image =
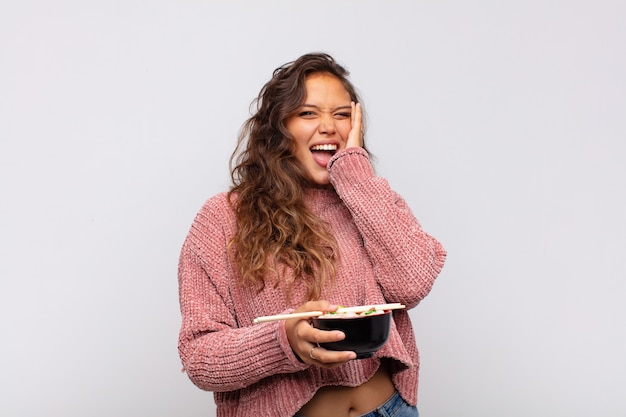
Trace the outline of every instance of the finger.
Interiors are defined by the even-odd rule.
[[[362,107],[360,103],[356,103],[355,107],[356,109],[355,124],[358,128],[359,146],[362,147],[363,145],[364,128],[362,118]]]
[[[345,339],[345,333],[339,330],[324,330],[318,329],[310,325],[309,329],[303,330],[303,336],[312,343],[316,344],[323,343],[335,342],[340,341]]]
[[[317,345],[312,345],[309,351],[308,358],[314,363],[319,366],[328,367],[334,367],[356,358],[356,353],[351,351],[331,351]]]
[[[351,129],[348,136],[347,147],[362,147],[363,142],[362,137],[362,109],[360,103],[351,102]]]
[[[360,103],[353,103],[353,115],[352,126],[354,127],[358,127],[359,129],[359,133],[362,129],[362,108]]]

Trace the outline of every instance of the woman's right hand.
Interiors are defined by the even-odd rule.
[[[287,337],[293,351],[304,362],[326,368],[332,368],[340,365],[348,361],[356,358],[356,353],[351,351],[333,351],[322,348],[317,344],[322,343],[339,341],[345,339],[345,334],[340,331],[327,331],[314,328],[308,319],[297,318],[286,320],[285,324]],[[309,301],[298,308],[293,312],[319,311],[330,312],[336,311],[338,307],[325,300],[318,301]]]

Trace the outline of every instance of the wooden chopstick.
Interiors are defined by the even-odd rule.
[[[327,313],[326,312],[318,311],[309,311],[307,312],[291,313],[257,317],[254,319],[253,323],[259,323],[268,322],[298,318],[308,318],[317,317]],[[373,308],[379,310],[389,310],[406,308],[405,306],[399,303],[392,303],[388,304],[381,304],[347,307],[342,307],[337,310],[336,313],[359,312],[366,312]]]
[[[325,313],[321,311],[307,311],[309,312],[292,313],[282,314],[267,316],[263,316],[255,318],[253,322],[255,323],[259,323],[275,321],[284,320],[295,318],[308,318],[320,316]]]

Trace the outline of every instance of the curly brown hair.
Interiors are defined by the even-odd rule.
[[[237,230],[230,243],[235,263],[245,283],[258,286],[260,291],[268,282],[277,285],[285,278],[285,267],[292,270],[294,280],[302,280],[307,287],[307,300],[318,299],[324,283],[334,277],[339,254],[336,242],[328,226],[305,206],[304,197],[306,189],[313,186],[294,154],[295,147],[294,142],[286,127],[286,120],[300,108],[306,98],[305,82],[308,76],[317,73],[327,73],[339,79],[354,102],[360,101],[355,88],[347,78],[349,72],[326,53],[310,53],[276,69],[272,77],[264,86],[252,104],[256,106],[256,111],[243,125],[237,146],[231,157],[230,165],[233,184],[229,192],[229,199],[236,213]],[[289,295],[294,281],[286,283]]]

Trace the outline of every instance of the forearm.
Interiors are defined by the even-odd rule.
[[[194,337],[192,332],[181,331],[179,342],[179,351],[185,370],[190,378],[199,388],[210,391],[231,391],[246,387],[264,378],[275,374],[296,372],[307,367],[296,359],[286,339],[283,322],[256,325],[239,329],[226,329],[199,335]]]
[[[330,164],[331,182],[351,213],[354,221],[362,236],[366,250],[370,257],[377,278],[387,300],[404,303],[409,307],[413,307],[428,294],[445,261],[446,252],[440,243],[424,231],[406,203],[398,194],[391,190],[386,180],[375,176],[367,155],[363,149],[353,148],[336,155]]]

